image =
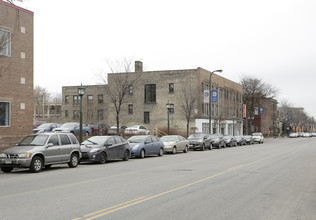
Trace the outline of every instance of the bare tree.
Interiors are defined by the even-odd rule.
[[[122,106],[127,101],[128,93],[130,89],[135,89],[139,84],[140,86],[140,81],[142,77],[142,72],[132,72],[133,59],[129,59],[123,58],[124,59],[113,61],[107,61],[108,66],[110,69],[111,73],[107,74],[106,72],[103,77],[103,81],[107,84],[106,91],[109,96],[110,100],[114,106],[116,115],[116,122],[118,133],[120,126],[120,114]]]
[[[243,87],[243,103],[247,105],[246,112],[247,116],[246,117],[246,133],[249,134],[249,129],[251,124],[251,120],[247,120],[250,118],[250,119],[254,118],[254,111],[255,107],[258,107],[262,105],[264,100],[268,98],[273,98],[275,97],[277,93],[277,89],[270,84],[264,82],[260,79],[255,77],[256,76],[248,76],[244,75],[241,79],[241,83]]]
[[[38,86],[37,85],[34,89],[34,112],[34,118],[41,113],[42,113],[42,119],[44,115],[44,109],[45,103],[48,103],[50,99],[51,95],[50,94],[45,88]]]
[[[182,99],[181,108],[183,111],[185,115],[186,121],[186,130],[187,138],[189,135],[190,125],[190,121],[193,119],[195,112],[193,111],[197,108],[198,92],[198,91],[196,87],[192,86],[192,83],[189,81],[185,81],[187,82],[183,83],[182,91]]]

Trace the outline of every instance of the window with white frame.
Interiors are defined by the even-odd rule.
[[[0,30],[0,55],[9,56],[11,56],[11,33],[8,31],[4,30]]]
[[[0,102],[0,127],[10,126],[10,102]]]

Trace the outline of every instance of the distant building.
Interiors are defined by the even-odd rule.
[[[106,85],[84,85],[85,89],[85,93],[82,98],[83,112],[83,123],[88,124],[108,124],[108,103],[109,101],[105,92]],[[62,105],[62,122],[79,122],[80,108],[80,97],[78,94],[78,90],[79,86],[62,86],[62,98],[63,96]]]
[[[281,132],[279,123],[277,103],[278,105],[278,103],[276,99],[269,98],[265,98],[260,101],[262,104],[254,109],[254,118],[252,119],[251,126],[251,132],[260,132],[264,134],[266,136],[270,136],[271,138],[274,134],[278,136]],[[246,126],[246,123],[244,123],[244,126]],[[244,130],[246,130],[245,127]]]
[[[166,105],[169,101],[171,108],[169,116],[170,126],[173,129],[184,132],[186,131],[186,122],[185,113],[181,106],[184,99],[184,91],[189,92],[186,94],[196,95],[197,103],[193,112],[193,118],[190,122],[190,130],[193,132],[208,132],[209,128],[209,107],[208,100],[204,99],[204,91],[209,89],[209,82],[210,72],[202,68],[181,70],[143,71],[141,62],[136,60],[135,65],[136,71],[128,73],[120,73],[108,74],[108,85],[113,85],[117,79],[123,79],[128,74],[143,74],[136,84],[130,86],[125,103],[124,102],[120,114],[120,125],[130,126],[133,125],[143,125],[150,129],[158,129],[167,127],[167,110]],[[213,128],[212,133],[233,134],[233,127],[235,130],[235,135],[242,134],[242,86],[239,84],[213,73],[212,78],[212,90],[217,90],[218,96],[217,102],[212,103],[212,122]],[[83,123],[102,122],[108,125],[116,125],[116,118],[115,109],[106,92],[105,85],[97,86],[85,86],[86,90],[83,100]],[[79,105],[78,86],[74,87],[63,87],[63,110],[64,119],[68,121],[75,120],[79,120]],[[102,105],[96,100],[103,94],[103,103]],[[89,99],[93,100],[93,104],[89,104]]]
[[[33,110],[33,12],[0,0],[0,86],[0,147],[1,149],[9,147],[11,144],[15,144],[22,137],[32,132]]]

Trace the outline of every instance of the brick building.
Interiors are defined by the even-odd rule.
[[[277,135],[281,132],[279,126],[278,112],[277,105],[278,104],[277,100],[270,98],[263,98],[260,102],[260,106],[255,108],[254,111],[254,118],[252,119],[251,126],[251,132],[261,132],[263,135],[272,137],[274,133],[276,135]],[[246,123],[243,124],[246,125]],[[246,130],[246,128],[243,129]]]
[[[83,123],[88,124],[108,124],[108,100],[105,91],[105,85],[85,85],[85,93],[82,98],[83,112]],[[62,98],[63,96],[62,105],[62,122],[79,122],[80,108],[80,97],[78,94],[78,90],[79,86],[63,86],[62,89]]]
[[[5,148],[17,142],[22,137],[32,132],[33,110],[33,12],[0,0],[0,148]]]
[[[208,132],[209,126],[209,104],[204,102],[204,90],[209,89],[209,82],[210,72],[201,68],[181,70],[143,71],[141,61],[135,61],[135,72],[108,74],[108,85],[113,85],[128,74],[131,76],[138,74],[140,76],[138,81],[129,87],[127,98],[122,107],[120,115],[120,124],[127,126],[139,124],[151,129],[167,127],[167,112],[166,105],[169,101],[171,108],[169,115],[170,128],[185,132],[186,130],[186,122],[185,113],[181,107],[184,99],[184,94],[194,96],[197,100],[190,125],[191,131]],[[235,129],[235,134],[242,134],[242,113],[241,109],[242,91],[242,86],[239,84],[213,73],[212,78],[212,89],[218,90],[218,101],[212,104],[212,117],[213,133],[233,134],[233,126]],[[116,125],[116,119],[115,109],[106,92],[105,85],[99,86],[86,86],[86,92],[83,98],[83,123],[100,122],[99,112],[103,110],[102,122],[108,125]],[[68,117],[68,121],[75,119],[79,121],[78,114],[79,107],[78,86],[74,87],[63,87],[63,114]],[[89,93],[92,100],[99,96],[103,95],[103,104],[96,102],[91,107],[91,113],[88,109]],[[89,113],[91,116],[89,120]]]

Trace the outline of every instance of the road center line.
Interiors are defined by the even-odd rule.
[[[137,199],[131,200],[127,202],[121,203],[117,205],[98,211],[86,215],[82,218],[77,218],[72,220],[76,220],[82,219],[87,220],[92,220],[109,214],[130,207],[162,196],[179,190],[184,189],[189,187],[206,181],[211,179],[236,170],[246,167],[265,160],[275,157],[281,154],[282,153],[278,154],[267,157],[248,163],[235,166],[227,169],[228,170],[213,175],[187,184],[182,186],[177,187],[161,193],[154,195],[141,197]]]

